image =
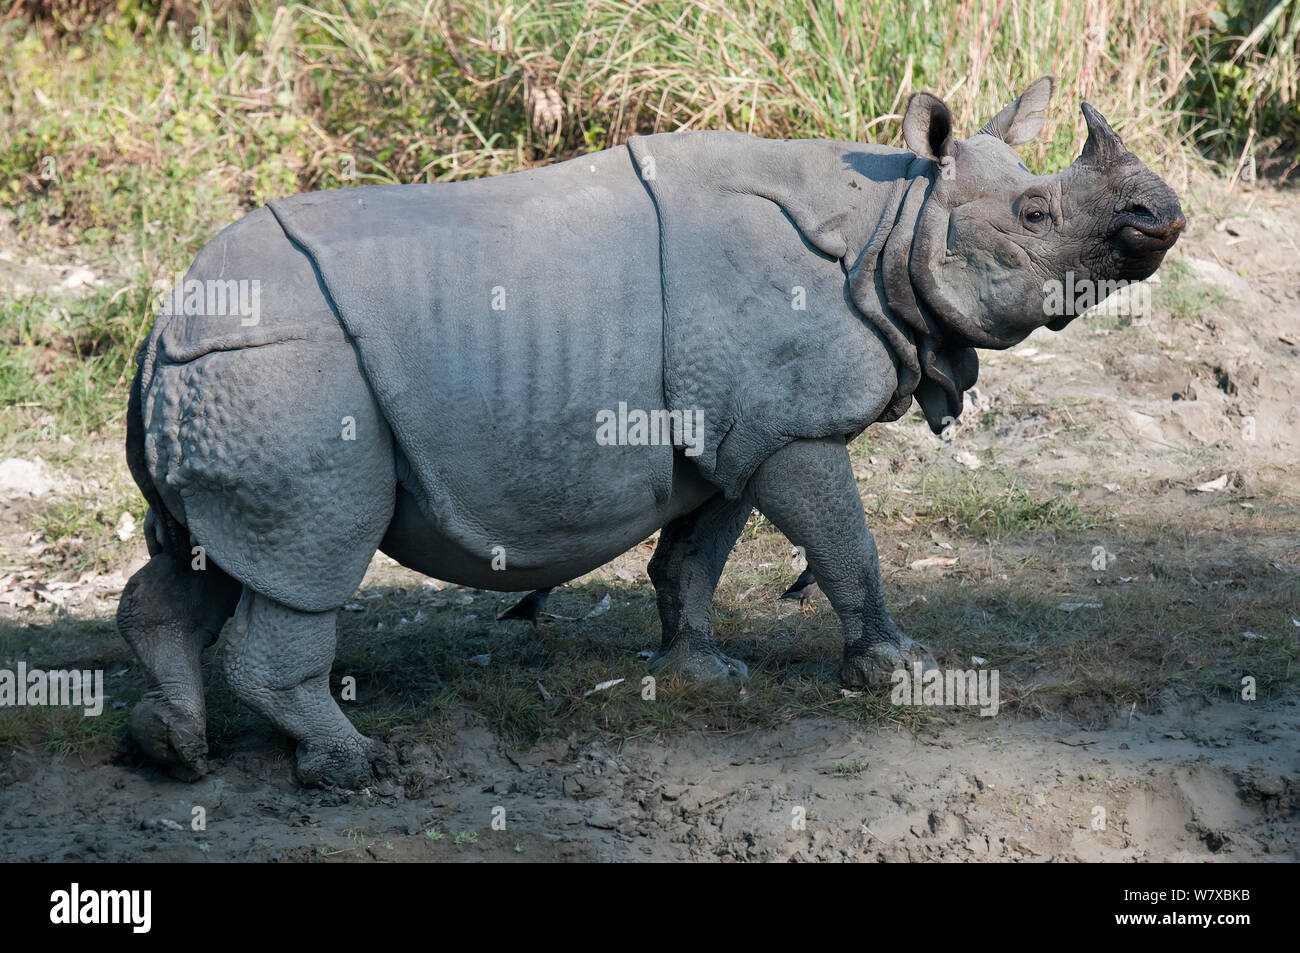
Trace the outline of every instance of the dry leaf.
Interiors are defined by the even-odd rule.
[[[921,570],[929,568],[948,568],[954,566],[957,562],[957,557],[933,556],[913,561],[909,567],[914,570]]]
[[[584,693],[584,697],[603,691],[607,690],[618,685],[625,681],[624,677],[615,679],[599,683],[592,689]]]
[[[1227,487],[1229,479],[1229,475],[1225,473],[1215,480],[1200,484],[1195,488],[1196,492],[1207,493],[1222,491]]]
[[[600,601],[584,618],[590,618],[602,614],[610,609],[611,605],[611,601],[610,594],[607,592]]]

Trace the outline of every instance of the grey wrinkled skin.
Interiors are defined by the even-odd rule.
[[[650,670],[702,679],[743,678],[747,667],[713,643],[710,603],[729,552],[755,506],[800,547],[846,631],[841,678],[850,687],[886,685],[893,670],[933,659],[892,622],[845,444],[875,421],[897,419],[915,400],[936,432],[957,416],[978,369],[975,347],[1008,348],[1042,325],[1061,330],[1074,315],[1045,313],[1045,283],[1149,276],[1185,225],[1176,195],[1124,148],[1103,118],[1084,105],[1089,137],[1080,159],[1058,175],[1033,176],[1012,149],[1037,134],[1055,82],[1043,77],[968,140],[954,140],[947,106],[927,93],[912,97],[902,123],[907,150],[834,141],[768,141],[725,131],[658,135],[553,166],[475,182],[343,190],[278,199],[224,230],[197,255],[186,283],[257,282],[261,307],[252,321],[210,303],[164,310],[141,349],[128,415],[127,461],[149,504],[150,562],[127,584],[118,623],[150,677],[129,726],[146,755],[186,777],[203,772],[207,748],[199,653],[235,618],[218,658],[235,695],[296,740],[302,782],[355,788],[396,769],[391,749],[356,732],[329,692],[338,614],[378,548],[415,570],[464,585],[508,591],[548,588],[584,574],[661,530],[650,568],[663,630]],[[703,431],[672,442],[597,441],[598,415],[620,408],[700,415]]]

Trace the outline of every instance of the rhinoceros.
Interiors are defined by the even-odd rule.
[[[1046,307],[1051,283],[1118,282],[1150,276],[1186,224],[1176,194],[1127,150],[1103,117],[1084,103],[1087,142],[1074,164],[1056,175],[1032,175],[1013,150],[1039,133],[1056,80],[1040,78],[969,139],[954,139],[950,109],[933,94],[911,96],[901,126],[906,148],[820,140],[768,140],[722,130],[657,134],[547,167],[467,182],[354,188],[275,199],[226,228],[202,249],[140,349],[128,410],[127,462],[150,507],[145,529],[151,557],[122,592],[118,627],[145,667],[149,688],[130,714],[130,733],[148,756],[184,775],[202,773],[208,749],[199,656],[234,616],[219,656],[233,694],[298,742],[295,767],[302,783],[357,787],[395,767],[391,748],[356,731],[329,692],[338,616],[378,548],[411,569],[459,584],[502,591],[545,589],[590,571],[660,531],[648,571],[656,592],[663,639],[648,668],[700,679],[744,677],[747,667],[713,642],[710,603],[729,552],[755,507],[804,552],[846,633],[840,675],[846,686],[874,686],[930,654],[892,622],[846,445],[873,422],[898,419],[915,401],[936,434],[956,418],[978,371],[975,348],[1009,348],[1043,325],[1060,331],[1079,309]]]

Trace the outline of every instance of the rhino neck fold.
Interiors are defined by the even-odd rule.
[[[912,255],[909,269],[911,281],[924,305],[935,317],[943,332],[938,339],[949,341],[952,346],[1000,348],[1006,345],[986,332],[978,320],[965,314],[952,301],[944,289],[942,281],[942,268],[947,251],[947,236],[950,217],[949,210],[931,201],[923,210],[916,232],[915,250]]]
[[[962,413],[962,393],[976,381],[978,366],[969,329],[978,328],[941,293],[931,262],[945,251],[948,216],[945,210],[928,201],[934,190],[935,165],[919,157],[910,164],[903,196],[892,221],[868,243],[850,274],[850,296],[863,318],[882,335],[894,356],[899,379],[895,399],[880,419],[893,420],[905,413],[915,397],[932,429],[937,433]]]
[[[939,338],[940,331],[919,307],[913,288],[909,269],[915,237],[928,196],[933,184],[929,177],[918,177],[911,182],[897,221],[888,238],[880,265],[888,307],[891,313],[902,319],[918,338]]]
[[[920,380],[921,368],[915,341],[917,329],[909,318],[891,305],[886,264],[899,254],[897,237],[911,232],[928,180],[923,176],[918,178],[903,178],[895,182],[883,213],[869,234],[854,264],[846,270],[851,300],[860,317],[877,331],[893,357],[898,381],[894,397],[882,416],[886,419],[898,419],[910,406],[913,392]],[[916,167],[914,162],[909,168],[909,174]]]

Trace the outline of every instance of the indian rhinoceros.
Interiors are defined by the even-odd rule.
[[[1060,174],[1034,176],[1013,151],[1038,133],[1056,81],[1044,76],[965,141],[953,138],[951,112],[935,95],[914,94],[901,122],[906,149],[832,141],[773,141],[730,132],[661,133],[548,167],[468,182],[356,188],[276,199],[230,226],[203,248],[141,348],[128,411],[127,458],[151,511],[145,527],[152,559],[132,577],[121,598],[118,626],[146,669],[150,687],[131,713],[130,732],[150,757],[183,773],[202,772],[208,747],[199,656],[234,615],[220,658],[233,694],[296,740],[301,781],[355,787],[394,767],[391,749],[355,730],[329,692],[338,611],[358,586],[376,549],[437,579],[500,591],[544,589],[590,571],[660,531],[648,571],[657,595],[663,642],[648,667],[704,679],[746,675],[745,665],[721,652],[710,634],[711,599],[729,552],[754,507],[804,551],[846,634],[840,677],[847,686],[875,686],[928,653],[892,622],[846,445],[873,422],[897,419],[916,401],[936,433],[957,417],[978,370],[974,348],[1009,348],[1043,325],[1060,330],[1078,310],[1045,307],[1052,282],[1102,283],[1150,276],[1185,226],[1177,195],[1123,146],[1103,117],[1084,103],[1088,137],[1080,158]]]

